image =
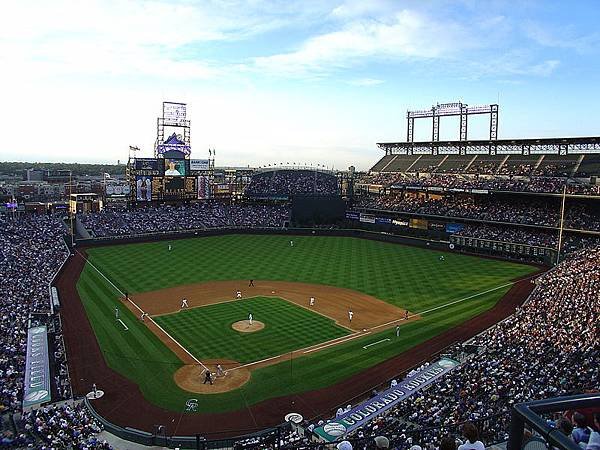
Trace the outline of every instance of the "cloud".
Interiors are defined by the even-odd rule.
[[[373,86],[379,85],[384,83],[385,81],[380,79],[366,78],[358,78],[360,79],[356,79],[348,81],[348,84],[356,86],[360,86],[364,87]]]
[[[525,35],[539,45],[543,47],[574,50],[579,53],[586,53],[597,49],[600,39],[600,33],[594,32],[587,34],[583,34],[574,29],[572,26],[564,25],[559,28],[559,34],[553,32],[553,28],[533,21],[526,21],[523,27]]]
[[[286,26],[316,12],[312,8],[304,13],[282,2],[205,1],[201,2],[154,0],[149,1],[101,0],[78,1],[74,0],[38,1],[33,0],[29,2],[13,1],[3,3],[3,16],[12,20],[5,20],[0,28],[0,64],[11,72],[15,79],[24,75],[57,76],[85,74],[118,76],[129,75],[137,77],[147,76],[177,79],[214,78],[223,74],[229,68],[222,62],[197,55],[216,42],[239,42]]]
[[[312,75],[329,72],[354,66],[368,59],[389,60],[397,61],[413,58],[435,58],[448,57],[460,51],[477,46],[477,40],[469,39],[469,31],[459,24],[451,21],[440,22],[415,11],[403,10],[394,14],[388,19],[373,19],[353,20],[344,25],[341,29],[312,37],[306,41],[296,50],[264,57],[255,58],[254,63],[258,69],[276,74],[299,75]]]

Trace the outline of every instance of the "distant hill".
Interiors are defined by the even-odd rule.
[[[125,165],[101,164],[60,163],[20,162],[0,162],[0,174],[5,175],[21,174],[22,170],[33,168],[43,170],[71,170],[74,176],[93,175],[100,175],[103,173],[107,173],[111,175],[125,175]]]

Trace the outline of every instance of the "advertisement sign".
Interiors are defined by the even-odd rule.
[[[210,181],[208,176],[197,176],[197,199],[201,200],[210,198]]]
[[[186,118],[187,108],[186,104],[181,103],[163,102],[163,117],[166,121],[171,123],[180,124],[184,123]]]
[[[409,221],[405,219],[393,219],[392,222],[393,225],[407,227],[409,226]]]
[[[360,216],[360,222],[367,223],[375,223],[375,216],[369,214],[365,214],[361,213]]]
[[[463,224],[455,223],[447,223],[446,226],[446,232],[449,233],[455,233],[463,229],[464,227],[464,225]]]
[[[136,158],[135,161],[135,169],[138,170],[147,170],[158,171],[159,169],[159,160],[157,159],[145,158]]]
[[[412,228],[427,230],[428,228],[428,221],[424,219],[412,219],[411,217],[409,225]]]
[[[380,224],[389,224],[393,221],[392,220],[391,218],[379,218],[379,217],[375,219],[375,223]]]
[[[346,218],[348,219],[355,220],[359,220],[360,216],[361,215],[357,212],[351,211],[347,211],[345,215]]]
[[[139,201],[152,201],[152,177],[148,176],[136,176],[136,199]]]
[[[436,222],[429,222],[429,229],[431,230],[440,231],[444,231],[445,229],[445,225],[444,223]]]
[[[165,158],[164,161],[164,171],[165,169],[164,176],[186,176],[185,160],[181,159]]]
[[[420,370],[416,374],[401,381],[397,385],[386,390],[359,405],[328,423],[315,429],[314,432],[327,442],[339,440],[345,435],[364,425],[379,415],[393,407],[398,403],[416,393],[459,365],[457,361],[447,358],[443,358],[438,361]]]
[[[190,170],[193,171],[204,171],[209,170],[209,160],[207,159],[190,159]]]
[[[24,385],[23,406],[24,409],[47,402],[51,400],[50,387],[50,377],[48,352],[47,331],[46,326],[29,328],[27,336],[27,344]]]

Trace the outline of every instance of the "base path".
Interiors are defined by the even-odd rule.
[[[394,320],[404,319],[405,310],[385,302],[375,297],[349,289],[326,285],[281,281],[254,280],[254,286],[248,286],[248,280],[235,280],[233,281],[216,281],[186,285],[130,295],[131,300],[140,308],[152,316],[175,313],[181,310],[183,298],[187,299],[188,308],[233,301],[240,302],[252,297],[278,297],[332,319],[339,325],[353,331],[359,331],[381,325]],[[315,298],[314,306],[310,306],[310,296]],[[349,321],[349,309],[353,312],[352,322]],[[235,298],[238,291],[242,293],[242,299]]]
[[[64,339],[69,362],[69,370],[74,396],[83,396],[89,392],[94,382],[106,392],[103,397],[94,401],[93,406],[98,413],[114,424],[151,432],[155,424],[164,424],[166,435],[195,435],[199,433],[208,439],[216,439],[243,435],[281,424],[285,415],[291,411],[300,413],[308,420],[330,417],[340,404],[344,404],[354,397],[366,395],[375,387],[424,362],[454,343],[465,341],[511,314],[524,301],[535,286],[529,279],[516,282],[504,297],[491,309],[408,350],[404,353],[335,384],[324,388],[267,400],[228,413],[184,413],[167,410],[147,402],[137,385],[107,366],[76,288],[76,284],[85,265],[85,259],[79,256],[71,257],[67,260],[55,283],[60,295]]]

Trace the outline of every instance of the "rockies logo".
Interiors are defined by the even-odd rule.
[[[186,412],[196,412],[198,408],[198,400],[196,399],[188,399],[186,403]]]

